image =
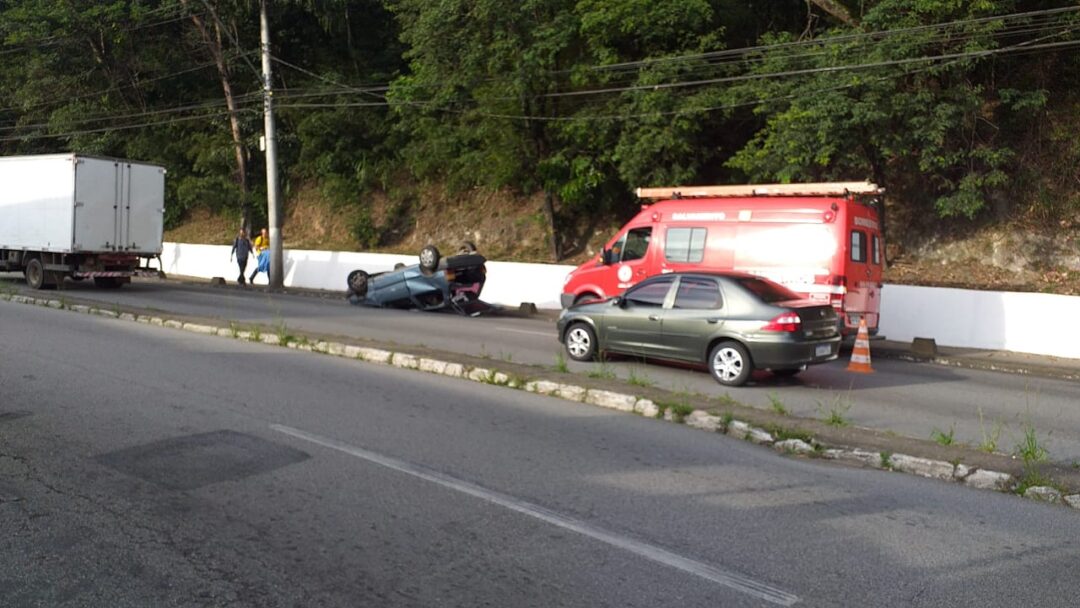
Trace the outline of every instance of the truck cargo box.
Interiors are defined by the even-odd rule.
[[[0,157],[0,250],[18,250],[63,253],[125,253],[138,256],[153,256],[161,254],[164,216],[164,168],[156,165],[125,160],[70,154]]]

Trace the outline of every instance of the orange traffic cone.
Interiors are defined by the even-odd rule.
[[[851,372],[864,373],[873,373],[874,371],[871,366],[871,361],[868,331],[865,320],[861,318],[849,365],[847,370]]]

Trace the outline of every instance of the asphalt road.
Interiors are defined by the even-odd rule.
[[[768,409],[775,400],[796,416],[823,418],[834,410],[855,425],[888,430],[925,440],[937,433],[953,434],[955,441],[977,446],[992,440],[1000,452],[1011,452],[1030,424],[1054,461],[1065,463],[1080,462],[1080,383],[892,360],[874,359],[875,375],[848,374],[844,360],[813,367],[794,379],[779,379],[761,373],[754,384],[738,389],[722,389],[706,372],[624,359],[598,364],[567,363],[573,372],[609,373],[676,390],[718,396],[725,393],[745,404]],[[554,367],[561,352],[552,320],[506,317],[465,318],[455,315],[372,309],[347,305],[343,299],[268,293],[262,291],[198,286],[146,280],[117,290],[98,290],[91,285],[67,283],[63,296],[229,321],[239,323],[285,324],[289,329],[377,340],[402,345],[418,345],[495,359]]]
[[[1074,511],[932,480],[785,457],[742,441],[629,415],[476,383],[85,315],[0,302],[0,595],[5,606],[843,606],[1073,606],[1080,517]]]

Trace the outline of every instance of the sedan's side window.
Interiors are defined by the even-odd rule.
[[[721,307],[721,299],[717,284],[713,280],[688,277],[682,277],[675,297],[674,308],[681,309],[716,309]]]
[[[673,279],[663,279],[642,284],[628,291],[623,299],[628,303],[635,306],[652,307],[662,307],[672,284]]]

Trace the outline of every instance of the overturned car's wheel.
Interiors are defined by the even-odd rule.
[[[441,256],[439,251],[434,245],[428,245],[421,249],[419,256],[419,262],[420,268],[426,272],[432,272],[437,269]]]
[[[469,241],[462,241],[459,245],[457,253],[461,255],[473,254],[477,252],[476,246],[473,242]]]
[[[350,293],[363,297],[366,295],[367,291],[369,274],[362,270],[355,270],[350,272],[347,278],[347,285]]]

